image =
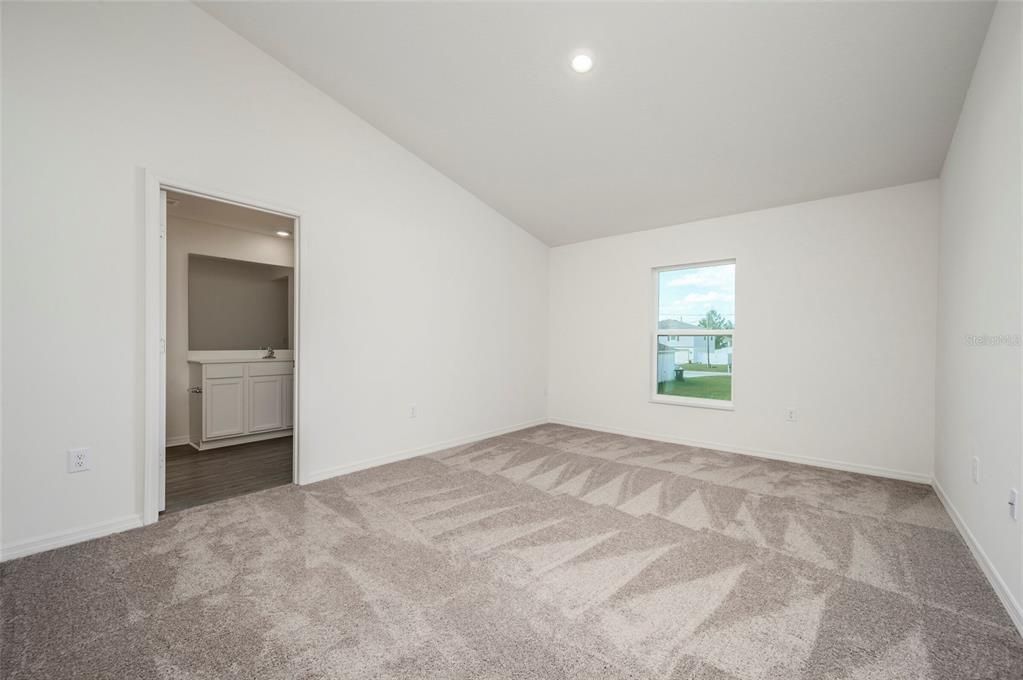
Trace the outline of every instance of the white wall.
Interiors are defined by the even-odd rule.
[[[296,209],[303,215],[300,249],[300,479],[332,474],[388,456],[541,419],[545,414],[546,337],[547,248],[199,9],[189,4],[3,4],[3,312],[3,524],[5,557],[140,521],[143,460],[143,167],[183,181]],[[65,473],[65,450],[91,445],[94,470],[74,475]],[[396,362],[412,346],[425,360]],[[411,403],[418,405],[418,418],[408,419]]]
[[[2,152],[0,150],[0,302],[3,298],[3,258],[2,253],[3,231],[3,206],[2,197],[3,193]],[[2,493],[3,485],[3,430],[2,407],[3,394],[2,369],[2,360],[0,360],[0,493]],[[3,122],[3,66],[2,49],[0,49],[0,149],[2,149],[3,142],[2,138]],[[2,552],[4,534],[3,530],[4,520],[2,504],[2,497],[0,497],[0,552]],[[2,346],[3,332],[2,328],[3,306],[0,303],[0,357],[3,357]],[[0,38],[3,30],[2,10],[0,11]]]
[[[946,498],[973,539],[1016,602],[1010,604],[1023,627],[1023,581],[1020,560],[1023,521],[1013,522],[1008,515],[1007,495],[1010,487],[1021,488],[1021,350],[1018,344],[968,345],[967,336],[1016,336],[1021,333],[1021,240],[1023,196],[1021,192],[1021,148],[1023,58],[1020,3],[1002,3],[996,9],[941,176],[942,204],[937,379],[936,479]],[[971,456],[981,458],[981,483],[971,483]]]
[[[167,227],[167,385],[166,405],[167,411],[166,429],[168,443],[179,444],[187,441],[189,432],[188,397],[189,378],[187,356],[189,347],[188,322],[188,257],[190,253],[290,267],[294,265],[294,241],[233,228],[169,216]]]
[[[718,448],[810,458],[840,466],[925,480],[931,477],[934,433],[934,379],[938,202],[937,180],[553,248],[551,254],[549,415],[556,420],[666,439],[701,443]],[[733,258],[737,259],[734,412],[650,403],[653,314],[652,268]],[[785,422],[787,407],[798,409],[797,423]]]

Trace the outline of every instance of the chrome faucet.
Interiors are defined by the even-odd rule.
[[[274,349],[269,345],[265,348],[266,354],[261,359],[272,359],[276,358]]]

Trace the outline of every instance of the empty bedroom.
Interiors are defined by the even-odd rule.
[[[310,679],[1021,680],[1023,673],[1023,1],[784,2],[3,2],[0,12],[0,671],[2,679]]]

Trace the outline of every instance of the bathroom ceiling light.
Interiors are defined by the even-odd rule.
[[[571,66],[574,71],[581,74],[589,72],[593,66],[593,59],[591,55],[587,53],[581,52],[572,57]]]
[[[276,231],[276,235],[283,238],[289,237],[291,234],[290,232],[281,230],[277,230],[279,231]]]

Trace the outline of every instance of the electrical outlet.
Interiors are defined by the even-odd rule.
[[[786,418],[787,422],[797,422],[797,409],[789,407],[791,408],[786,409]]]
[[[416,405],[410,405],[409,410],[409,418],[414,420],[417,416],[417,409]]]
[[[1018,519],[1019,505],[1018,491],[1015,489],[1010,489],[1009,494],[1009,513],[1011,518],[1015,520]]]
[[[91,467],[91,450],[88,448],[68,449],[67,468],[68,473],[75,473],[89,470]]]
[[[980,461],[979,457],[973,456],[971,460],[971,472],[972,480],[974,484],[979,484],[980,480]]]

